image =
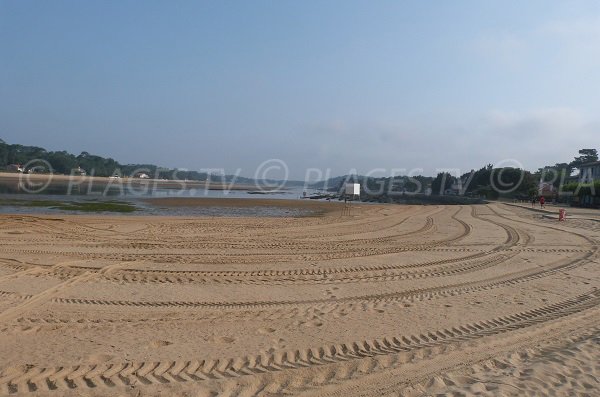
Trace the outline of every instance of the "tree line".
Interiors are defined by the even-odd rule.
[[[581,149],[573,161],[540,168],[534,172],[512,167],[495,167],[489,164],[477,170],[472,170],[459,176],[444,172],[438,173],[435,177],[421,176],[371,177],[356,175],[351,175],[332,178],[327,181],[321,182],[319,186],[332,186],[331,191],[343,192],[345,183],[360,183],[363,191],[368,194],[385,195],[418,193],[423,194],[429,192],[433,195],[456,195],[497,199],[502,196],[525,200],[540,195],[540,183],[544,182],[553,186],[555,191],[576,191],[578,195],[594,194],[600,190],[599,183],[585,185],[578,183],[578,176],[572,176],[573,172],[580,169],[582,165],[598,161],[598,153],[596,149]]]
[[[136,173],[147,173],[151,178],[166,179],[183,179],[203,181],[207,180],[209,176],[207,172],[189,171],[165,168],[150,164],[122,164],[113,159],[91,154],[85,151],[77,155],[72,154],[65,151],[48,151],[41,147],[16,144],[9,144],[0,139],[0,169],[5,169],[10,165],[20,165],[30,169],[35,167],[41,172],[53,173],[69,175],[79,168],[85,170],[88,175],[106,177],[114,175],[125,176],[132,176]],[[211,181],[218,181],[225,178],[221,176],[210,175]],[[44,162],[49,165],[49,169],[43,169],[48,167]],[[42,162],[34,160],[44,160]]]
[[[583,195],[596,193],[594,187],[600,183],[596,182],[584,186],[578,182],[578,178],[572,175],[575,170],[580,170],[583,165],[598,161],[598,149],[580,149],[577,156],[570,163],[558,163],[554,165],[542,167],[535,172],[517,168],[495,168],[490,164],[476,171],[464,174],[459,177],[452,176],[448,173],[439,173],[431,184],[432,194],[443,194],[448,190],[461,189],[460,194],[484,196],[489,199],[495,199],[502,195],[506,195],[524,199],[539,195],[540,183],[544,182],[553,186],[556,192],[560,189],[564,191],[575,191]]]
[[[388,193],[424,193],[430,188],[433,195],[443,195],[447,193],[495,199],[502,195],[524,198],[537,195],[540,182],[547,182],[556,188],[563,187],[566,191],[595,192],[593,183],[583,189],[571,176],[574,170],[579,170],[583,164],[598,161],[598,151],[594,149],[581,149],[578,156],[568,163],[558,163],[540,168],[534,172],[511,167],[495,168],[490,164],[459,176],[452,175],[446,172],[438,173],[435,177],[421,176],[400,176],[379,178],[355,175],[338,177],[318,183],[312,186],[341,191],[345,182],[358,182],[368,191],[380,191]],[[150,164],[122,164],[113,159],[91,154],[85,151],[76,156],[65,151],[48,151],[41,147],[7,143],[0,139],[0,169],[6,169],[8,165],[15,164],[25,165],[30,163],[30,167],[40,166],[40,163],[31,163],[35,159],[46,161],[50,168],[46,172],[58,173],[68,175],[80,167],[90,175],[108,177],[116,174],[120,176],[132,176],[136,173],[143,172],[153,178],[164,179],[182,179],[202,181],[228,182],[232,180],[242,183],[255,182],[248,178],[223,175],[213,175],[203,172],[164,168]]]

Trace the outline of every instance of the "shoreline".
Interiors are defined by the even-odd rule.
[[[315,217],[324,216],[331,213],[341,213],[344,203],[308,201],[296,199],[242,198],[181,197],[172,197],[105,199],[81,199],[71,200],[72,196],[63,196],[61,200],[57,200],[52,197],[38,197],[14,199],[0,197],[0,210],[1,215],[45,216],[90,216],[107,217],[116,216],[139,217],[192,217],[197,218],[212,217],[247,217],[251,218],[272,217]]]
[[[116,178],[92,176],[80,176],[48,174],[25,174],[4,172],[0,172],[0,185],[7,183],[47,183],[49,187],[62,187],[71,184],[75,187],[80,186],[86,187],[90,185],[94,185],[103,187],[112,186],[119,188],[128,186],[145,187],[168,189],[183,189],[202,188],[209,190],[262,191],[261,187],[250,184],[240,184],[232,183],[228,184],[204,181],[180,180],[146,179],[128,177]]]
[[[292,199],[244,198],[228,198],[192,197],[159,197],[155,198],[140,199],[140,201],[156,206],[162,206],[171,208],[200,207],[231,208],[243,208],[266,207],[284,208],[310,210],[323,214],[341,210],[345,204],[338,202],[328,202],[308,200]]]

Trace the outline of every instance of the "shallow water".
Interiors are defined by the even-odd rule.
[[[8,205],[0,204],[0,213],[9,214],[81,214],[85,215],[102,214],[115,214],[127,216],[133,215],[142,216],[146,215],[161,216],[203,216],[226,217],[294,217],[312,215],[314,211],[304,208],[298,208],[275,206],[253,206],[247,205],[238,207],[226,206],[222,207],[214,206],[195,206],[167,207],[159,205],[154,205],[144,200],[149,197],[129,196],[109,197],[97,196],[36,195],[25,194],[0,194],[0,200],[14,200],[26,202],[32,200],[47,200],[65,202],[90,202],[115,201],[129,203],[135,206],[137,210],[129,213],[117,212],[95,212],[65,210],[48,207],[34,207],[18,205]],[[254,198],[275,198],[270,195],[248,195],[239,191],[231,195],[209,196],[207,197],[244,198],[250,203]],[[157,197],[193,197],[195,196],[169,195]],[[290,195],[277,195],[277,197],[291,199]]]
[[[53,183],[44,187],[33,184],[27,185],[18,182],[12,183],[0,182],[0,194],[31,196],[48,196],[119,197],[206,197],[213,198],[224,197],[247,198],[273,198],[288,199],[301,197],[304,190],[302,187],[294,187],[281,190],[250,191],[242,189],[210,189],[201,187],[187,188],[176,188],[158,187],[129,184],[128,183],[107,185],[98,184],[80,185],[71,185],[67,183]]]

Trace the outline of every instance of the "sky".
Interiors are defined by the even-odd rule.
[[[281,177],[286,169],[289,179],[319,178],[356,172],[369,175],[420,174],[432,175],[442,169],[466,171],[489,164],[522,166],[533,171],[543,165],[570,161],[581,148],[600,148],[600,3],[596,1],[292,1],[0,1],[0,138],[8,142],[112,157],[123,163],[147,163],[190,169],[212,169],[249,176]]]

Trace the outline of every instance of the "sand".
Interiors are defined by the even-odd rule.
[[[314,215],[321,215],[325,213],[333,212],[340,216],[344,203],[338,200],[330,201],[325,201],[306,199],[293,200],[285,199],[259,198],[252,197],[240,198],[184,197],[166,197],[164,198],[151,198],[141,200],[154,206],[167,207],[215,207],[226,208],[230,207],[249,208],[263,207],[286,208],[306,210]]]
[[[590,209],[561,223],[546,213],[499,203],[475,206],[354,205],[349,212],[337,203],[294,202],[287,203],[327,208],[310,217],[250,218],[54,215],[50,216],[0,215],[0,396],[316,396],[531,395],[592,396],[600,394],[600,262],[599,257],[600,217]],[[197,205],[188,201],[171,205]]]

